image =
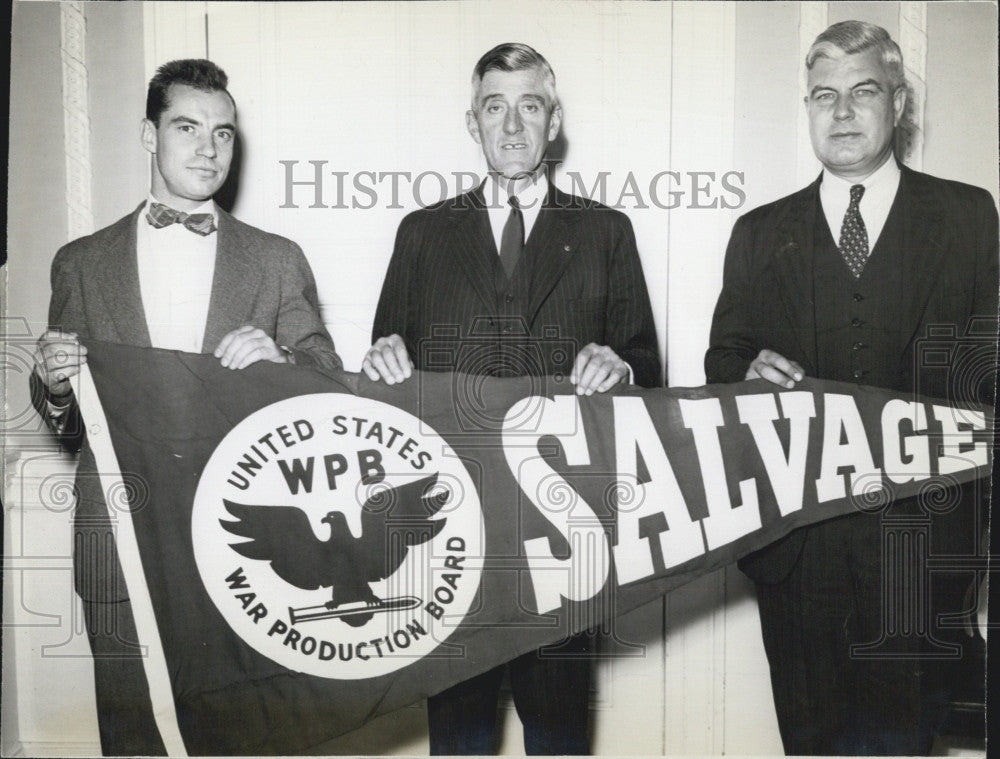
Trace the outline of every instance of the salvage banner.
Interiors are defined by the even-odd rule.
[[[133,484],[131,509],[117,515],[118,547],[141,641],[149,647],[147,670],[159,725],[171,754],[294,754],[520,655],[597,625],[773,542],[797,527],[860,511],[874,519],[897,498],[933,493],[989,474],[992,411],[970,404],[964,408],[854,385],[806,380],[790,391],[761,381],[689,389],[651,390],[622,386],[608,394],[580,397],[566,380],[420,373],[393,387],[357,375],[261,362],[241,371],[225,370],[214,357],[88,342],[88,374],[78,390],[90,439],[106,489],[118,476]]]

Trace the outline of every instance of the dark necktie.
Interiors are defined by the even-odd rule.
[[[502,231],[500,253],[500,258],[508,279],[512,278],[515,269],[524,247],[524,225],[523,216],[516,196],[511,196],[508,201],[511,208],[510,213]]]
[[[859,203],[865,191],[864,185],[853,185],[850,189],[850,202],[844,217],[841,229],[839,244],[839,249],[844,260],[855,278],[859,277],[865,266],[869,253],[867,232],[859,208]]]
[[[189,230],[201,236],[206,236],[216,230],[212,213],[187,214],[156,202],[151,202],[147,211],[146,218],[150,225],[157,229],[162,228],[174,223],[179,223]]]

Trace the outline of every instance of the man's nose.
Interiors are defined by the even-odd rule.
[[[515,108],[508,111],[504,120],[504,131],[509,134],[513,134],[521,131],[522,127],[522,122],[519,111]]]
[[[834,111],[834,118],[837,120],[847,120],[854,117],[853,102],[852,94],[838,95]]]
[[[200,140],[197,149],[197,154],[205,157],[212,158],[216,156],[218,151],[215,143],[215,139],[214,135],[210,135]]]

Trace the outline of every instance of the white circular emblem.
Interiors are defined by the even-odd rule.
[[[293,398],[267,406],[243,420],[221,440],[201,475],[193,504],[192,531],[196,562],[206,590],[234,632],[259,653],[292,670],[333,679],[360,679],[391,673],[427,655],[450,635],[470,608],[479,586],[483,551],[482,515],[477,490],[464,465],[445,441],[424,422],[394,406],[345,394],[317,394]]]

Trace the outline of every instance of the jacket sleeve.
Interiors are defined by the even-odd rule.
[[[76,265],[72,246],[65,246],[57,252],[51,267],[50,280],[52,292],[48,315],[49,328],[67,332],[74,332],[85,339],[88,335],[84,311],[80,276]],[[68,398],[61,398],[59,408],[54,404],[46,386],[34,370],[29,377],[30,395],[33,406],[64,449],[74,453],[81,449],[85,436],[85,432],[78,404],[72,392]]]
[[[399,334],[406,344],[411,360],[416,360],[416,346],[413,338],[417,329],[415,294],[420,286],[416,263],[419,249],[418,220],[411,214],[402,220],[397,231],[394,248],[383,283],[372,329],[372,342],[393,334]]]
[[[723,275],[723,285],[714,313],[710,334],[710,344],[704,360],[707,384],[743,381],[751,361],[760,353],[754,335],[751,309],[748,298],[755,284],[751,280],[749,263],[753,237],[751,225],[743,216],[735,225],[726,251]]]
[[[286,241],[289,247],[282,261],[281,299],[276,324],[275,341],[292,352],[297,364],[311,365],[326,369],[338,370],[342,368],[342,362],[335,349],[334,344],[322,320],[316,285],[312,271],[300,247],[291,241]]]
[[[972,317],[983,322],[982,330],[992,343],[993,350],[987,354],[989,376],[987,381],[978,383],[980,390],[980,402],[990,405],[995,404],[997,369],[998,307],[998,296],[1000,292],[1000,221],[992,198],[986,191],[982,191],[976,230],[977,238],[975,286]]]
[[[609,337],[609,346],[631,367],[635,384],[644,387],[662,387],[662,378],[657,339],[650,301],[632,226],[628,218],[622,215],[623,223],[618,232],[610,262],[608,305],[606,320],[606,333]]]

